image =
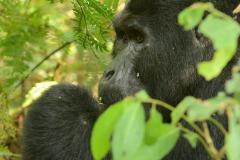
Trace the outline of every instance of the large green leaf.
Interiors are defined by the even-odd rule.
[[[129,156],[134,154],[136,151],[141,145],[143,141],[144,136],[145,124],[145,116],[143,107],[142,107],[140,102],[136,102],[136,103],[131,105],[131,107],[126,110],[125,111],[118,122],[114,131],[113,135],[112,144],[112,148],[113,158],[116,160],[122,160]]]
[[[199,27],[199,31],[212,40],[213,40],[213,42],[215,49],[222,49],[229,48],[233,44],[237,44],[237,40],[239,36],[240,32],[240,27],[238,23],[232,19],[227,19],[219,18],[219,17],[212,14],[210,14],[200,25]]]
[[[162,124],[162,125],[158,127],[156,126],[153,128],[146,131],[149,132],[156,131],[155,127],[157,127],[158,131],[158,138],[155,143],[151,144],[152,145],[143,144],[141,148],[136,152],[134,156],[128,158],[127,160],[157,160],[161,159],[169,153],[175,145],[178,139],[180,132],[178,128],[172,125],[168,124]]]
[[[144,142],[148,145],[154,144],[158,139],[159,137],[159,128],[162,124],[163,119],[161,114],[157,111],[156,107],[152,107],[150,113],[150,118],[147,123],[146,126],[145,131],[146,129],[145,134]]]
[[[95,159],[99,160],[105,157],[106,155],[110,150],[111,146],[111,141],[110,143],[111,136],[116,125],[124,112],[125,109],[129,107],[135,106],[136,102],[131,99],[127,100],[125,100],[115,104],[116,105],[111,106],[108,110],[103,113],[96,122],[93,128],[91,140],[91,148],[93,155]]]

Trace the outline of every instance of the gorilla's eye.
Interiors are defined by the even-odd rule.
[[[144,37],[140,35],[137,35],[136,37],[136,41],[139,43],[143,42],[144,41]]]
[[[128,35],[127,34],[123,34],[122,38],[124,42],[128,42]]]

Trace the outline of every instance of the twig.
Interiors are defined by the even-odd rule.
[[[45,61],[47,60],[53,55],[60,50],[64,48],[76,40],[72,40],[74,41],[67,42],[65,43],[61,46],[51,52],[38,63],[35,67],[31,69],[30,73],[29,73],[21,80],[22,81],[18,83],[15,87],[16,88],[23,84],[24,82],[31,74],[32,73]]]
[[[149,99],[149,101],[144,101],[147,103],[156,103],[156,104],[161,106],[166,109],[170,110],[168,111],[173,111],[175,108],[172,106],[162,101],[154,99]],[[202,136],[204,136],[204,132],[193,122],[190,120],[189,120],[187,116],[183,115],[182,117],[183,119],[184,120],[194,128],[196,132],[197,132]]]
[[[218,152],[214,145],[212,138],[210,134],[208,126],[206,122],[202,122],[203,129],[204,131],[204,135],[205,133],[204,137],[210,149],[213,154],[212,153],[213,157],[211,158],[215,159],[218,154]]]
[[[228,134],[227,130],[223,127],[221,123],[220,123],[215,119],[211,117],[212,118],[209,118],[210,123],[211,122],[220,129],[222,133],[226,136]]]
[[[226,153],[226,149],[224,145],[220,150],[218,154],[217,160],[221,160],[225,155]]]
[[[187,133],[191,133],[195,134],[200,142],[208,153],[210,155],[212,155],[212,153],[210,149],[205,141],[200,135],[195,133],[195,132],[192,131],[187,128],[183,127],[181,123],[179,123],[178,126],[183,132]]]

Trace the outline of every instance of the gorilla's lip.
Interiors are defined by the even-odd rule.
[[[117,101],[110,101],[106,102],[106,100],[103,100],[105,99],[100,96],[98,99],[98,104],[99,104],[101,108],[106,109],[110,106],[120,101],[121,100]]]

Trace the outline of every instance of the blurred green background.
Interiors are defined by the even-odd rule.
[[[36,98],[40,96],[45,89],[54,84],[62,82],[68,82],[86,86],[92,90],[95,97],[97,96],[98,81],[104,69],[111,59],[110,52],[113,44],[114,34],[112,31],[112,25],[111,20],[115,13],[122,9],[125,2],[117,0],[104,0],[100,1],[96,0],[62,0],[58,1],[52,0],[0,0],[0,160],[21,159],[21,135],[22,123],[27,109]]]

